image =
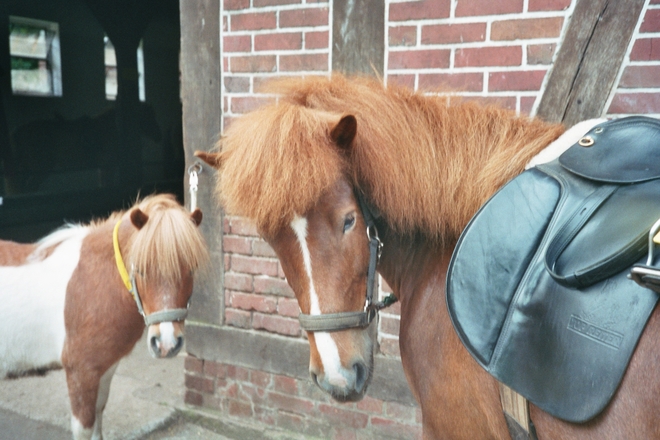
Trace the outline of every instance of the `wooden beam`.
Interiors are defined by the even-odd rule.
[[[384,71],[384,62],[385,44],[384,29],[385,5],[383,0],[333,0],[333,7],[332,70],[347,73],[358,73],[382,76]]]
[[[222,103],[221,84],[220,22],[220,2],[216,0],[180,0],[181,40],[181,78],[182,120],[186,168],[198,161],[193,155],[195,150],[211,150],[221,130]],[[221,326],[224,314],[224,298],[223,291],[224,261],[222,251],[223,214],[213,196],[213,189],[215,185],[215,171],[205,165],[203,171],[199,174],[198,207],[203,211],[204,217],[200,227],[209,247],[211,258],[208,269],[195,277],[195,285],[190,312],[190,320]],[[181,170],[184,174],[185,193],[189,204],[188,188],[189,176],[186,170]]]
[[[538,108],[536,115],[550,122],[563,122],[567,127],[585,119],[602,116],[609,95],[612,89],[644,4],[644,0],[617,1],[613,0],[578,0],[566,33],[550,75],[549,81]]]

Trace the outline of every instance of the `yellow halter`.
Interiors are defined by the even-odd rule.
[[[121,220],[116,223],[113,232],[113,242],[115,261],[120,275],[124,284],[129,292],[135,297],[131,280],[122,257],[121,252],[119,247],[118,234],[119,227],[121,223]]]
[[[183,321],[187,316],[190,299],[186,308],[169,309],[152,313],[148,316],[146,315],[138,292],[137,287],[133,273],[129,275],[120,251],[118,237],[118,232],[121,221],[120,219],[116,224],[113,230],[113,245],[116,265],[119,273],[125,286],[134,299],[140,314],[144,318],[145,324],[148,326],[162,322]]]

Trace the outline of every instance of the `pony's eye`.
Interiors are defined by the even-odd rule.
[[[355,224],[356,218],[355,220],[355,215],[352,213],[346,216],[344,220],[343,231],[345,233],[349,231]]]

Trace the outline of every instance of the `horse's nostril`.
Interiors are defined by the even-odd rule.
[[[361,362],[357,362],[353,364],[353,369],[356,375],[355,386],[355,392],[361,393],[363,390],[366,383],[367,375],[367,367]]]
[[[177,339],[175,347],[172,350],[173,353],[178,353],[181,349],[183,345],[184,341],[184,339],[182,336],[178,336]]]
[[[151,348],[154,353],[158,353],[159,349],[159,341],[157,336],[153,336],[150,340],[150,344]]]

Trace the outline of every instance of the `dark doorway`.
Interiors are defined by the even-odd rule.
[[[9,0],[0,4],[0,238],[27,241],[34,240],[65,221],[78,222],[106,216],[112,211],[127,207],[138,195],[168,191],[182,198],[182,177],[184,172],[179,75],[180,30],[178,0]]]

